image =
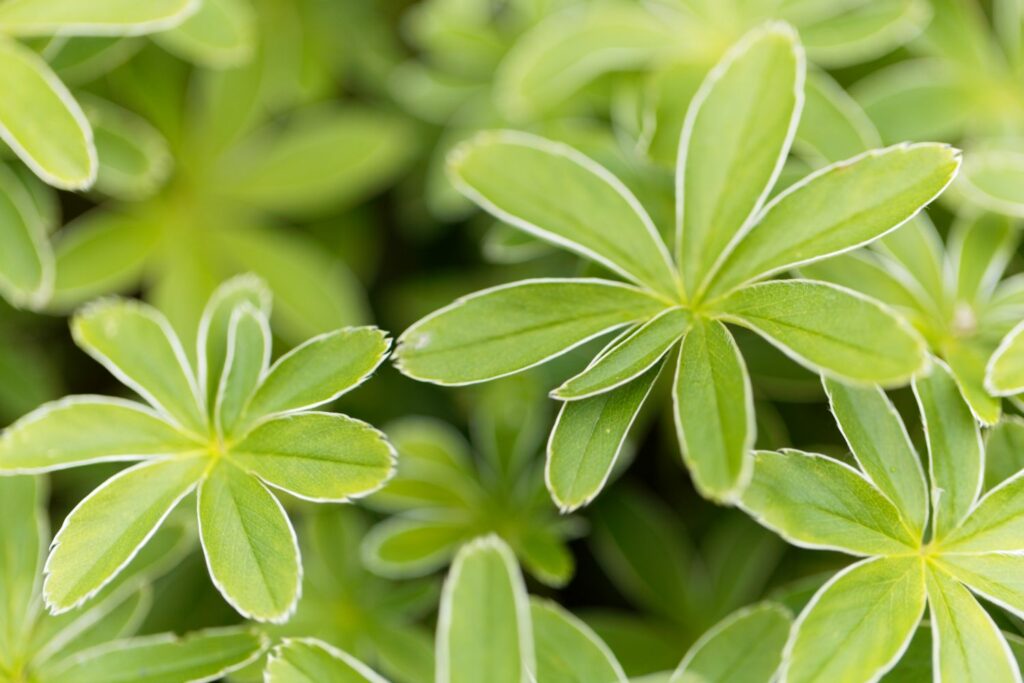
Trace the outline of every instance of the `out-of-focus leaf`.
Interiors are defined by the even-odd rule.
[[[138,200],[149,196],[156,192],[170,174],[172,160],[166,142],[157,130],[140,117],[98,97],[90,97],[82,102],[88,119],[92,126],[99,164],[99,169],[94,188],[100,192],[126,200]]]
[[[159,33],[154,37],[160,45],[174,53],[203,66],[214,68],[226,68],[236,66],[250,59],[254,50],[255,32],[254,19],[251,8],[245,0],[202,0],[199,9],[182,23],[170,30]]]
[[[4,165],[0,165],[0,293],[15,306],[39,307],[45,304],[52,295],[55,275],[54,254],[47,235],[47,226],[28,188],[11,169]],[[0,118],[0,128],[4,124]]]

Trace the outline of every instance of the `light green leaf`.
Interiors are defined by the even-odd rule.
[[[959,138],[971,117],[971,109],[964,106],[965,99],[971,96],[954,70],[940,60],[919,59],[900,62],[875,72],[856,84],[853,93],[881,133],[884,141],[894,143],[906,140],[938,140]]]
[[[985,433],[985,489],[990,490],[1024,469],[1024,419],[1016,416],[1007,416]]]
[[[932,13],[927,2],[920,0],[869,0],[853,3],[828,3],[831,12],[799,25],[800,34],[810,56],[815,63],[828,66],[843,66],[866,62],[890,52],[918,34],[931,18]]]
[[[204,458],[192,456],[164,459],[140,464],[119,472],[93,491],[74,508],[55,537],[45,568],[46,576],[43,586],[43,597],[51,612],[58,614],[82,604],[108,583],[125,567],[159,527],[181,499],[191,492],[202,475],[206,465]]]
[[[957,305],[975,307],[981,303],[989,301],[1020,240],[1019,230],[1010,218],[987,213],[959,215],[952,226],[948,240],[949,257],[955,276]]]
[[[506,544],[492,535],[475,540],[463,547],[456,557],[443,589],[436,638],[437,662],[436,683],[476,683],[483,680],[493,683],[529,683],[535,680],[536,664],[527,592],[514,556]]]
[[[923,615],[926,599],[924,568],[920,557],[874,558],[857,563],[838,573],[818,591],[796,621],[784,654],[780,680],[789,683],[820,681],[863,681],[876,680],[897,662],[907,647]]]
[[[663,358],[674,344],[686,333],[691,321],[690,313],[680,308],[671,308],[665,310],[622,337],[614,340],[586,369],[564,383],[552,393],[552,397],[561,400],[576,400],[590,397],[617,388],[641,375]]]
[[[858,250],[801,266],[798,272],[801,278],[827,282],[858,291],[880,302],[896,308],[905,316],[909,318],[921,316],[922,303],[915,283],[907,281],[910,276],[896,270],[899,266],[884,262],[881,257],[872,254],[870,250]]]
[[[868,149],[880,147],[880,138],[869,118],[856,102],[826,72],[815,69],[808,72],[805,87],[805,102],[793,146],[814,161],[831,163],[850,158]]]
[[[939,361],[934,361],[931,371],[926,377],[914,379],[913,388],[921,412],[928,449],[933,513],[933,538],[941,540],[961,523],[968,514],[981,492],[984,475],[984,450],[978,426],[946,366]]]
[[[575,559],[568,546],[568,540],[563,537],[564,532],[555,525],[545,526],[536,523],[524,531],[516,546],[515,551],[524,569],[544,584],[553,587],[564,587],[575,573]]]
[[[238,66],[252,58],[255,39],[255,29],[252,8],[243,0],[202,0],[199,10],[171,30],[161,32],[155,36],[156,42],[169,51],[197,64],[212,68],[224,68]]]
[[[537,660],[536,683],[626,683],[625,674],[609,648],[588,626],[552,601],[530,598],[530,609]]]
[[[927,573],[928,599],[933,632],[934,662],[936,669],[933,674],[936,680],[951,681],[984,681],[994,683],[1015,683],[1021,680],[1015,659],[1005,639],[992,619],[965,588],[940,569],[930,566]]]
[[[668,683],[770,683],[781,661],[782,653],[792,622],[792,617],[786,609],[775,603],[762,603],[752,607],[742,609],[728,616],[705,633],[690,649]]]
[[[196,353],[199,382],[202,393],[210,403],[215,402],[224,374],[224,369],[231,351],[231,328],[236,309],[247,303],[264,316],[270,316],[272,301],[271,293],[263,281],[252,275],[241,275],[230,279],[218,286],[206,303],[198,327]],[[256,342],[254,337],[246,339],[247,343],[261,344],[265,347],[263,351],[269,359],[271,339]]]
[[[364,382],[386,357],[390,347],[390,341],[385,332],[373,327],[345,328],[314,337],[278,359],[271,368],[246,407],[245,414],[250,419],[308,409],[332,401]]]
[[[1024,216],[1024,194],[1021,190],[1021,185],[1024,181],[1024,154],[1002,149],[974,151],[969,156],[961,178],[960,188],[971,201],[984,209],[1015,217]]]
[[[350,106],[319,105],[294,113],[289,125],[283,132],[277,122],[251,134],[221,161],[211,189],[226,196],[269,211],[305,215],[330,209],[347,208],[381,189],[396,175],[410,157],[415,144],[412,129],[406,120],[386,111]]]
[[[569,146],[532,135],[509,131],[488,131],[459,146],[450,156],[449,171],[456,186],[462,193],[497,218],[528,233],[591,259],[625,277],[669,296],[674,296],[678,289],[675,272],[667,250],[652,221],[635,196],[608,170]]]
[[[180,342],[164,316],[151,306],[131,300],[119,299],[105,299],[90,304],[79,311],[71,322],[72,334],[76,344],[105,367],[123,383],[138,393],[155,407],[186,428],[197,433],[205,433],[207,420],[203,406],[205,402],[200,395],[193,372]]]
[[[917,291],[924,296],[924,300],[936,305],[943,300],[948,289],[946,265],[944,261],[942,238],[924,211],[898,229],[885,235],[873,245],[878,251],[894,260],[897,264],[889,264],[896,273],[906,272],[920,286]]]
[[[268,658],[264,676],[267,683],[370,683],[388,683],[385,679],[376,673],[365,664],[348,653],[313,638],[286,638],[273,650]]]
[[[0,36],[0,91],[10,94],[0,102],[0,138],[45,182],[61,189],[78,190],[88,188],[95,181],[98,166],[92,132],[84,114],[71,94],[40,56],[21,44]],[[6,2],[0,5],[0,13],[18,3]]]
[[[13,669],[16,663],[14,659],[25,649],[24,641],[37,609],[36,599],[39,573],[48,536],[48,525],[44,510],[45,500],[45,483],[38,477],[0,477],[0,518],[4,519],[3,532],[0,536],[0,671]]]
[[[57,312],[68,311],[89,300],[105,294],[125,292],[137,285],[150,256],[158,242],[159,232],[142,217],[129,213],[116,212],[101,208],[84,214],[70,222],[56,237],[56,280],[49,308]]]
[[[588,504],[602,490],[623,447],[626,438],[661,369],[660,364],[623,386],[590,398],[563,403],[548,443],[545,482],[554,502],[566,513]]]
[[[65,667],[45,680],[54,683],[192,683],[217,680],[255,661],[263,652],[268,644],[266,636],[252,631],[235,628],[199,630],[181,637],[170,634],[146,636],[104,644],[83,652],[68,661]]]
[[[985,385],[986,365],[994,351],[991,345],[977,338],[962,338],[951,341],[943,350],[945,359],[963,397],[967,402],[975,418],[984,425],[993,425],[998,421],[1002,413],[1002,402],[999,396],[990,395]]]
[[[722,294],[746,283],[867,244],[903,224],[937,196],[954,178],[960,163],[959,152],[945,145],[922,143],[874,150],[819,170],[789,188],[770,202],[757,222],[728,255],[710,284],[709,297]]]
[[[937,573],[947,573],[957,580],[963,582],[973,591],[1018,616],[1024,614],[1024,582],[1021,577],[1024,576],[1024,557],[1009,553],[960,553],[942,553],[934,559]]]
[[[928,488],[921,462],[898,412],[883,391],[876,387],[855,388],[826,378],[823,383],[833,413],[844,437],[859,465],[872,483],[894,503],[916,538],[922,538],[927,523],[929,507]]]
[[[987,363],[985,378],[985,390],[997,396],[1011,396],[1024,391],[1024,323],[1018,323],[1003,339]]]
[[[129,0],[93,0],[87,3],[74,0],[6,0],[0,7],[0,32],[12,35],[31,37],[55,34],[67,36],[73,35],[98,36],[138,35],[165,30],[178,24],[199,8],[198,0],[148,0],[144,2]]]
[[[227,436],[232,435],[246,405],[255,391],[269,366],[272,340],[266,315],[247,302],[243,302],[232,312],[226,343],[227,357],[222,369],[214,402],[214,422],[221,434]]]
[[[0,291],[13,305],[33,308],[41,306],[49,300],[53,291],[55,274],[54,254],[47,235],[43,217],[38,210],[29,189],[10,168],[0,163]]]
[[[750,219],[762,206],[783,165],[796,129],[802,107],[805,67],[803,51],[792,28],[783,23],[770,23],[745,35],[712,70],[691,102],[683,127],[676,173],[676,251],[687,294],[698,297],[706,277]]]
[[[395,452],[382,433],[364,422],[334,413],[311,412],[279,417],[260,423],[238,443],[230,447],[229,457],[237,464],[271,485],[297,496],[319,502],[343,502],[366,495],[380,488],[394,472]]]
[[[775,452],[759,451],[755,453],[754,473],[750,484],[742,496],[740,505],[759,522],[797,546],[837,550],[857,555],[875,555],[915,552],[921,539],[913,534],[901,518],[896,507],[859,472],[840,462],[824,456],[794,451]]]
[[[396,517],[388,519],[374,527],[365,537],[362,548],[362,557],[366,566],[376,573],[390,578],[403,578],[426,575],[445,565],[450,559],[459,545],[467,540],[471,533],[466,520],[459,517]]]
[[[540,279],[522,281],[488,289],[466,296],[420,320],[402,334],[395,353],[396,365],[407,376],[446,385],[468,384],[506,376],[545,362],[593,338],[629,323],[648,319],[667,307],[664,303],[644,291],[615,282],[595,279]]]
[[[81,101],[92,128],[98,157],[99,167],[94,189],[102,193],[124,200],[138,200],[151,196],[162,186],[171,171],[172,160],[167,143],[157,130],[143,118],[102,98],[91,96]]]
[[[941,546],[945,552],[1011,552],[1024,550],[1024,473],[1018,472],[985,495],[973,508],[966,520],[943,539]]]
[[[676,430],[683,456],[697,489],[705,496],[717,501],[732,502],[749,481],[752,464],[750,453],[756,434],[752,393],[749,376],[734,339],[722,323],[697,317],[684,339],[680,349],[674,384],[673,399]]]
[[[908,324],[889,310],[853,291],[819,282],[790,280],[757,284],[736,291],[717,304],[723,319],[752,329],[805,367],[828,376],[864,383],[876,383],[885,386],[903,384],[927,363],[924,343]]]
[[[218,463],[199,486],[198,505],[200,538],[210,575],[221,594],[238,612],[247,618],[278,623],[286,621],[292,614],[298,599],[301,585],[301,562],[295,532],[280,502],[254,477],[229,463]]]
[[[140,460],[153,457],[199,451],[205,445],[183,435],[154,411],[136,402],[101,396],[69,396],[57,401],[45,404],[6,429],[0,439],[0,470],[8,473],[25,471],[40,472],[99,462]]]

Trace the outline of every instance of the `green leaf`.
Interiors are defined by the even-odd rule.
[[[472,534],[465,519],[456,516],[418,517],[399,517],[395,516],[377,525],[366,535],[362,548],[362,558],[367,567],[376,573],[391,578],[403,578],[426,575],[445,565],[455,552],[456,548]]]
[[[717,321],[697,317],[682,342],[675,376],[673,399],[676,430],[683,455],[695,485],[702,495],[718,501],[731,502],[738,496],[749,480],[752,464],[750,452],[756,436],[753,403],[749,375],[734,339],[725,326]]]
[[[198,507],[200,538],[211,578],[227,602],[246,618],[282,624],[292,615],[299,596],[301,583],[301,562],[295,532],[281,504],[259,480],[229,463],[220,463],[213,468],[200,485],[198,495]]]
[[[214,422],[221,434],[227,436],[234,434],[234,430],[244,411],[246,405],[252,396],[269,366],[272,340],[268,321],[265,314],[246,301],[232,313],[226,343],[228,354],[221,373],[214,402]]]
[[[456,557],[443,589],[436,638],[437,664],[436,683],[476,683],[483,680],[493,683],[528,683],[535,680],[536,664],[528,599],[525,586],[514,556],[506,544],[492,535],[475,540],[463,547]]]
[[[88,188],[95,181],[98,165],[90,127],[83,112],[71,94],[40,56],[26,47],[0,36],[0,90],[9,94],[0,104],[0,137],[36,175],[49,184],[62,189],[77,190]],[[0,5],[0,21],[4,11],[20,3],[7,2]]]
[[[170,634],[146,636],[109,643],[85,651],[68,661],[66,667],[46,679],[55,683],[167,683],[196,682],[218,680],[256,660],[268,646],[266,636],[252,631],[235,628],[199,630],[181,637]]]
[[[992,394],[998,396],[1010,396],[1024,392],[1024,323],[1020,323],[1003,338],[998,347],[989,360],[985,371],[985,389]]]
[[[692,101],[684,123],[676,174],[676,251],[687,294],[698,297],[706,277],[753,215],[761,208],[785,161],[802,109],[805,67],[803,51],[792,28],[783,23],[770,23],[752,31],[736,44],[710,73]]]
[[[413,130],[406,120],[386,111],[350,106],[318,105],[293,114],[290,124],[283,132],[277,123],[253,133],[224,157],[213,180],[213,191],[268,211],[302,215],[348,207],[366,198],[388,184],[404,165],[414,148]]]
[[[783,649],[790,631],[792,617],[786,609],[775,603],[762,603],[752,607],[742,609],[728,616],[705,633],[690,649],[668,683],[699,683],[703,681],[718,683],[770,683],[781,661]]]
[[[255,39],[255,28],[252,8],[242,0],[203,0],[197,11],[176,27],[155,35],[156,42],[169,51],[197,64],[211,68],[224,68],[238,66],[252,58]]]
[[[1021,184],[1024,180],[1024,154],[1002,149],[973,151],[965,165],[961,179],[960,188],[971,201],[986,210],[1017,217],[1024,216],[1024,195],[1021,191]]]
[[[449,171],[455,185],[462,193],[501,221],[595,261],[628,279],[673,297],[678,289],[676,275],[668,251],[651,219],[633,194],[611,173],[595,161],[566,145],[528,134],[509,131],[488,131],[459,146],[449,157]]]
[[[984,450],[978,426],[947,368],[939,361],[935,361],[928,376],[914,379],[913,388],[921,412],[928,449],[933,513],[933,538],[941,540],[961,523],[971,510],[982,489],[984,474]]]
[[[388,683],[385,679],[371,670],[367,665],[345,652],[313,638],[287,638],[273,649],[268,659],[264,675],[267,683],[362,683]]]
[[[922,303],[920,293],[914,283],[907,281],[910,276],[894,265],[866,249],[846,253],[801,266],[799,270],[800,277],[812,280],[827,282],[860,292],[882,303],[897,308],[899,312],[913,322],[922,316]]]
[[[530,610],[537,660],[536,683],[626,683],[625,674],[609,648],[588,626],[552,601],[530,598]]]
[[[986,365],[994,351],[991,345],[977,338],[959,338],[949,342],[944,350],[944,357],[963,397],[967,402],[976,419],[984,425],[991,425],[997,423],[1002,413],[1001,397],[990,395],[985,385]]]
[[[199,452],[205,445],[186,437],[154,411],[136,402],[101,396],[70,396],[42,406],[19,420],[4,431],[0,440],[0,470],[8,473],[52,471],[90,463],[137,460],[179,453]]]
[[[153,195],[165,182],[171,171],[172,160],[167,143],[157,130],[143,118],[106,100],[93,96],[83,100],[84,109],[93,130],[99,165],[98,173],[94,187],[99,192],[124,200],[140,200]]]
[[[685,334],[690,325],[691,315],[683,308],[671,308],[663,311],[621,338],[616,339],[584,370],[564,383],[550,394],[558,400],[577,400],[589,397],[620,387],[647,371],[665,356],[673,345]]]
[[[880,146],[880,138],[869,118],[856,102],[824,71],[813,69],[808,72],[805,87],[805,102],[793,147],[816,161],[831,163],[852,157],[866,150]]]
[[[840,462],[824,456],[794,451],[773,452],[759,451],[755,453],[754,473],[750,484],[742,496],[740,505],[760,523],[773,530],[795,546],[837,550],[857,555],[878,555],[914,552],[922,540],[913,534],[901,518],[896,507],[858,471]]]
[[[828,376],[864,383],[902,385],[926,364],[924,343],[905,321],[873,301],[855,292],[824,283],[809,281],[791,280],[756,284],[736,291],[717,304],[723,319],[753,330],[805,367]]]
[[[940,61],[927,59],[918,59],[899,62],[871,74],[856,85],[854,94],[876,126],[885,142],[899,142],[904,140],[955,139],[961,137],[964,128],[971,118],[971,109],[964,106],[964,100],[971,95],[956,72]]]
[[[14,305],[34,308],[44,305],[50,299],[54,286],[55,271],[54,254],[47,235],[43,217],[38,210],[26,185],[5,165],[0,165],[0,293]]]
[[[205,433],[207,420],[194,374],[180,342],[164,316],[151,306],[131,300],[107,299],[91,303],[78,312],[71,323],[72,334],[76,344],[105,367],[124,384],[138,393],[160,411],[186,428],[200,434]]]
[[[936,304],[943,299],[947,289],[946,265],[944,261],[942,237],[923,211],[899,229],[889,233],[877,241],[874,246],[882,253],[890,257],[920,285],[919,292],[924,296],[926,301]],[[895,272],[900,273],[900,269],[896,268]]]
[[[661,366],[657,365],[639,377],[620,387],[593,397],[564,403],[553,428],[547,447],[545,482],[554,502],[566,513],[589,503],[604,487],[618,458],[630,429],[660,372]]]
[[[927,523],[929,507],[928,488],[921,462],[898,412],[883,391],[876,387],[855,388],[826,378],[823,383],[833,413],[842,433],[858,464],[872,483],[894,503],[916,538],[922,538]]]
[[[1020,681],[1020,675],[1015,659],[1005,639],[992,619],[965,588],[940,569],[930,567],[927,573],[928,599],[933,632],[934,648],[933,662],[936,668],[933,674],[936,679],[948,681],[983,681],[997,683]]]
[[[922,143],[874,150],[821,169],[788,188],[770,202],[757,222],[740,240],[713,277],[708,296],[722,294],[744,284],[817,260],[865,245],[900,226],[936,197],[954,178],[961,162],[959,152],[945,145]]]
[[[515,549],[518,558],[525,570],[546,585],[553,587],[564,587],[575,573],[575,559],[568,546],[568,540],[562,537],[566,533],[554,523],[547,526],[535,522],[522,533]]]
[[[985,433],[985,489],[990,490],[1011,477],[1024,468],[1024,420],[1016,416],[1007,416]]]
[[[1018,616],[1024,614],[1024,587],[1020,579],[1024,565],[1024,556],[1007,553],[953,553],[940,554],[934,561],[937,573],[947,573],[952,577],[968,586],[972,591]]]
[[[3,532],[0,536],[0,671],[14,669],[18,655],[25,651],[25,638],[36,612],[37,581],[48,536],[47,521],[44,511],[45,499],[45,484],[38,477],[0,477],[0,515],[4,520]]]
[[[138,35],[160,31],[173,27],[198,9],[199,3],[195,0],[151,0],[141,3],[130,0],[95,0],[85,3],[74,0],[7,0],[0,8],[0,32],[24,37],[47,36],[51,34],[97,36]]]
[[[819,681],[861,681],[876,680],[896,663],[908,646],[923,615],[926,599],[924,568],[921,558],[911,557],[873,558],[852,565],[837,574],[818,591],[796,621],[784,654],[780,679],[792,683]]]
[[[269,484],[299,497],[319,502],[346,502],[353,498],[364,496],[380,488],[394,472],[395,452],[382,433],[364,422],[333,413],[310,412],[279,417],[260,423],[238,443],[230,447],[229,456],[232,461]]]
[[[843,66],[862,63],[887,54],[918,34],[931,18],[932,13],[927,3],[920,0],[868,0],[854,3],[824,3],[827,8],[823,16],[812,16],[811,20],[799,24],[800,34],[810,56],[815,63],[828,66]]]
[[[140,464],[119,472],[81,501],[67,517],[54,539],[45,568],[46,576],[43,586],[43,597],[51,612],[58,614],[82,604],[113,579],[131,560],[154,533],[182,498],[191,492],[202,475],[206,465],[205,458],[192,456],[165,459]]]
[[[945,552],[1011,552],[1024,550],[1024,473],[1018,472],[985,495],[972,509],[967,519],[942,540],[941,546]]]
[[[973,216],[965,214],[958,216],[951,229],[948,241],[949,260],[955,271],[957,305],[972,307],[989,301],[1020,240],[1019,232],[1010,218],[986,213],[981,213]]]
[[[390,341],[385,332],[373,327],[345,328],[314,337],[281,357],[272,366],[246,407],[245,414],[250,419],[304,410],[332,401],[364,382],[386,357],[390,347]]]
[[[460,299],[417,322],[401,335],[395,355],[396,365],[406,376],[445,385],[468,384],[506,376],[545,362],[593,338],[629,323],[649,319],[667,306],[646,292],[620,283],[595,279],[539,279],[521,281],[480,291]]]

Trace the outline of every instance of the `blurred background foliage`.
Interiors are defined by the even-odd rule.
[[[444,156],[453,145],[479,129],[510,126],[566,141],[612,169],[639,196],[663,232],[671,229],[674,154],[685,109],[709,66],[745,31],[769,18],[785,19],[797,27],[811,63],[804,116],[780,189],[820,166],[886,142],[941,139],[967,149],[962,177],[931,211],[871,249],[813,265],[814,276],[858,288],[901,309],[962,379],[977,415],[991,424],[1002,407],[981,388],[977,367],[1024,312],[1018,219],[1024,215],[1024,59],[1021,2],[1008,0],[204,0],[198,13],[177,28],[142,36],[27,36],[18,43],[39,55],[79,102],[94,131],[99,171],[92,189],[73,192],[32,172],[10,148],[0,155],[0,425],[63,393],[118,393],[115,383],[71,344],[64,315],[89,299],[113,293],[137,294],[164,310],[180,333],[190,338],[211,289],[233,273],[255,271],[273,288],[278,349],[338,326],[373,322],[395,333],[459,295],[514,279],[594,270],[480,214],[455,192],[444,173]],[[460,541],[494,531],[516,550],[534,593],[553,597],[586,620],[607,640],[631,676],[672,669],[698,635],[737,607],[770,596],[798,609],[842,557],[792,549],[736,511],[699,499],[680,464],[670,416],[655,408],[639,418],[618,472],[628,471],[590,506],[568,518],[558,514],[543,486],[544,439],[556,411],[544,391],[582,367],[600,341],[542,369],[477,388],[445,389],[406,380],[389,366],[336,408],[386,428],[401,453],[399,475],[387,489],[354,507],[318,509],[293,499],[306,566],[304,597],[291,623],[267,628],[269,634],[315,636],[348,650],[402,683],[432,680],[432,633],[441,573]],[[740,334],[758,402],[759,447],[791,446],[846,457],[817,379],[751,335]],[[196,545],[174,567],[153,576],[136,632],[184,631],[238,620],[210,584]],[[51,476],[51,525],[115,467],[102,465]],[[1019,469],[1024,422],[1012,417],[991,433],[991,477]],[[893,397],[912,424],[914,403],[905,389]],[[256,665],[234,676],[259,681]]]

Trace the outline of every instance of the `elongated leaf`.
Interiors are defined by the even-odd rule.
[[[922,617],[926,600],[924,569],[919,557],[869,559],[853,565],[839,573],[819,590],[797,620],[785,651],[780,679],[792,683],[828,680],[875,680],[895,664],[908,645]]]
[[[214,423],[223,435],[231,435],[247,404],[269,366],[272,340],[266,315],[247,302],[239,306],[232,314],[226,344],[228,355],[219,380],[214,405]]]
[[[497,218],[526,232],[587,257],[634,281],[671,296],[677,292],[676,277],[667,250],[650,218],[634,195],[604,167],[568,146],[531,135],[506,131],[482,133],[457,149],[450,157],[449,168],[454,182],[461,192]]]
[[[205,433],[207,420],[194,375],[180,342],[164,316],[150,306],[129,300],[109,299],[96,302],[82,309],[72,321],[71,328],[76,344],[104,366],[121,381],[142,396],[156,408],[196,433]]]
[[[939,60],[919,59],[900,62],[875,72],[857,84],[854,94],[879,130],[884,141],[892,143],[908,140],[958,139],[970,118],[970,109],[963,106],[964,98],[970,95],[957,73]]]
[[[449,385],[474,383],[508,375],[544,362],[590,339],[631,322],[648,319],[667,306],[641,290],[605,280],[523,280],[522,281],[481,291],[463,298],[419,321],[402,334],[395,354],[396,366],[409,377]]]
[[[985,213],[959,216],[952,227],[948,239],[949,260],[955,271],[957,305],[975,307],[989,300],[1020,241],[1020,236],[1013,221],[1009,217]]]
[[[332,401],[365,381],[386,357],[390,347],[390,341],[385,332],[373,327],[346,328],[315,337],[281,357],[271,368],[246,407],[246,414],[250,419],[307,409]]]
[[[94,462],[139,460],[157,456],[200,451],[204,445],[185,436],[148,407],[131,401],[101,396],[69,396],[41,407],[21,419],[5,431],[0,439],[0,470],[11,472],[31,471],[35,472],[50,471]]]
[[[209,681],[216,680],[256,660],[268,646],[266,636],[252,631],[235,628],[199,630],[179,638],[170,633],[111,642],[83,652],[69,661],[64,669],[45,679],[56,683],[171,683]]]
[[[132,467],[113,476],[79,503],[68,516],[55,538],[45,567],[46,577],[43,586],[43,596],[52,613],[59,613],[80,605],[113,579],[131,560],[182,498],[194,488],[205,467],[205,458],[193,457],[165,459]]]
[[[942,542],[942,548],[949,552],[1010,552],[1024,550],[1024,475],[1018,473],[992,490],[981,499],[961,525],[950,532]]]
[[[1007,416],[985,434],[985,489],[990,490],[1024,469],[1024,420],[1015,416]]]
[[[769,683],[781,662],[782,654],[792,623],[792,617],[786,609],[776,603],[764,603],[740,610],[730,615],[706,632],[690,649],[668,683],[689,683],[699,681],[713,681],[717,683]]]
[[[817,14],[811,7],[807,20],[799,25],[801,38],[812,60],[816,63],[829,66],[842,66],[861,63],[888,53],[919,33],[932,17],[927,3],[916,0],[868,0],[854,3],[819,3],[825,5],[824,12],[819,6]]]
[[[687,294],[697,296],[706,276],[755,211],[759,211],[782,167],[801,115],[805,60],[794,31],[787,24],[773,23],[748,33],[709,74],[689,107],[683,129],[676,172],[676,201],[677,205],[676,250]]]
[[[548,441],[545,481],[555,503],[566,513],[589,503],[603,488],[621,451],[628,432],[660,372],[660,365],[656,365],[644,374],[621,387],[590,398],[564,403]]]
[[[944,145],[924,143],[913,145],[902,145],[872,151],[822,169],[790,187],[771,202],[753,228],[726,258],[722,267],[714,277],[708,296],[727,292],[742,284],[869,243],[901,225],[931,201],[951,182],[959,167],[960,152]]]
[[[723,318],[753,330],[777,346],[795,360],[816,372],[842,379],[888,385],[900,385],[925,365],[926,359],[923,341],[901,318],[870,300],[849,290],[817,282],[794,280],[758,284],[737,290],[718,305],[726,314]]]
[[[626,683],[625,673],[606,644],[584,623],[556,604],[550,601],[533,598],[530,602],[530,612],[536,649],[537,663],[536,679],[538,683]]]
[[[993,425],[998,421],[1002,413],[1001,400],[998,395],[990,395],[985,385],[986,365],[993,351],[992,346],[976,338],[960,338],[949,343],[944,350],[944,358],[963,396],[977,420],[985,425]]]
[[[989,360],[987,365],[985,379],[985,388],[990,392],[998,396],[1006,396],[1021,393],[1024,389],[1024,323],[1020,323],[1007,334]]]
[[[233,461],[271,485],[308,500],[341,502],[365,495],[379,488],[393,473],[395,453],[383,434],[366,423],[341,415],[329,413],[304,413],[276,418],[262,423],[231,448],[230,456]]]
[[[484,680],[494,683],[529,683],[535,679],[536,664],[528,600],[525,587],[514,556],[506,544],[492,535],[468,543],[457,555],[443,589],[436,638],[437,660],[436,683],[473,683]]]
[[[44,510],[45,500],[45,486],[39,478],[27,477],[0,477],[0,513],[5,521],[3,532],[0,536],[0,669],[13,670],[17,663],[15,660],[25,649],[28,632],[26,625],[30,623],[36,611],[37,581],[48,536],[47,523]]]
[[[949,372],[943,364],[936,362],[927,377],[915,379],[913,386],[921,412],[928,446],[932,501],[934,538],[940,541],[965,518],[981,492],[984,475],[984,453],[979,429],[975,420]]]
[[[947,573],[957,580],[965,584],[978,594],[1018,615],[1024,614],[1024,587],[1020,579],[1024,565],[1024,557],[1009,553],[960,553],[944,553],[935,560],[936,572]]]
[[[222,68],[241,65],[251,58],[254,46],[254,19],[251,7],[242,0],[202,0],[199,10],[173,29],[159,33],[155,39],[161,46],[186,59],[207,67]]]
[[[0,138],[41,178],[49,184],[62,189],[86,189],[95,181],[98,165],[90,127],[83,112],[70,93],[39,55],[14,41],[0,38],[0,90],[9,94],[0,104]],[[2,11],[17,3],[3,3],[0,7]]]
[[[875,555],[905,553],[915,550],[920,542],[901,519],[897,508],[857,471],[842,463],[823,456],[795,451],[775,452],[758,451],[755,455],[754,475],[741,500],[741,506],[758,521],[796,545],[809,547],[833,549],[860,555]]]
[[[793,147],[807,155],[828,164],[852,157],[866,150],[880,146],[880,138],[867,115],[845,90],[824,71],[814,69],[808,71],[805,87],[805,101]]]
[[[27,186],[5,165],[0,165],[0,292],[15,306],[37,307],[47,302],[54,288],[54,254],[47,235],[43,217],[37,209]]]
[[[682,342],[676,372],[673,397],[676,429],[683,455],[696,487],[704,496],[721,501],[733,501],[749,480],[752,464],[750,452],[756,435],[752,395],[749,376],[734,339],[721,322],[697,318]]]
[[[1024,195],[1019,188],[1024,179],[1024,154],[997,149],[973,153],[964,169],[961,186],[967,197],[973,202],[984,209],[1015,217],[1024,216]]]
[[[992,619],[963,586],[958,583],[941,569],[930,567],[927,573],[927,588],[933,632],[934,664],[937,669],[934,673],[935,678],[945,681],[990,681],[994,683],[1015,683],[1020,680],[1020,674],[1009,646]]]
[[[283,622],[292,614],[299,596],[301,581],[301,564],[298,545],[293,528],[281,504],[256,478],[228,463],[219,463],[199,486],[198,503],[200,538],[211,577],[225,599],[242,615],[260,621]]]
[[[672,308],[660,313],[621,339],[616,340],[583,371],[552,392],[552,397],[563,400],[576,400],[589,397],[618,387],[630,381],[649,369],[666,355],[671,347],[683,336],[690,324],[690,313],[680,308]]]
[[[393,517],[377,525],[367,534],[362,547],[362,556],[366,566],[382,576],[397,578],[426,575],[445,565],[460,545],[473,535],[465,519],[457,517],[427,517],[419,518]]]
[[[96,36],[111,35],[136,35],[160,31],[175,26],[198,9],[199,3],[194,0],[151,0],[141,3],[130,0],[95,0],[86,4],[73,0],[9,0],[0,7],[0,31],[17,36],[46,36],[51,34]]]
[[[376,673],[365,664],[346,652],[333,647],[316,639],[308,638],[301,639],[287,638],[271,652],[264,674],[267,683],[319,683],[329,681],[333,683],[388,683],[385,679]]]
[[[922,538],[927,523],[929,506],[928,489],[920,459],[911,441],[903,422],[892,403],[879,388],[859,388],[826,379],[824,385],[834,415],[845,439],[860,467],[879,490],[894,503],[916,537]]]
[[[90,97],[83,101],[85,112],[93,130],[99,165],[95,186],[98,191],[117,198],[129,200],[143,199],[155,193],[165,181],[171,170],[171,158],[167,143],[157,130],[144,119],[106,100],[96,97]]]
[[[857,250],[802,266],[798,269],[800,276],[808,279],[827,282],[858,291],[880,302],[899,309],[899,312],[910,319],[921,317],[922,300],[918,289],[913,282],[907,282],[908,275],[899,271],[893,272],[898,266],[887,263],[866,250]]]

